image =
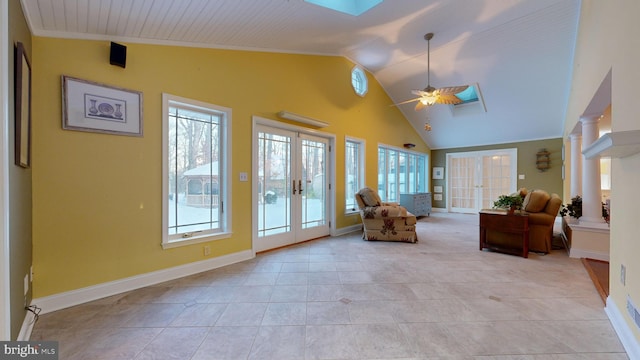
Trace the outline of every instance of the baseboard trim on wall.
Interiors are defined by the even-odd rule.
[[[629,327],[622,314],[609,295],[606,302],[605,311],[611,323],[628,355],[629,359],[640,359],[640,347],[632,331]]]
[[[432,212],[437,213],[446,213],[449,211],[447,210],[449,209],[445,208],[432,207]]]
[[[345,227],[338,229],[335,230],[335,234],[332,235],[336,236],[344,235],[346,234],[359,231],[362,231],[362,224],[358,224],[346,227]]]
[[[36,314],[30,311],[27,311],[20,331],[16,340],[19,341],[29,341],[34,326],[36,321]]]
[[[605,253],[590,251],[583,250],[572,247],[570,250],[570,257],[573,258],[587,258],[599,260],[604,261],[609,261],[609,254]]]
[[[251,259],[255,256],[251,249],[240,252],[161,270],[117,280],[57,294],[40,298],[33,299],[32,303],[42,309],[40,314],[45,314],[54,311],[85,303],[106,297],[152,285],[214,269],[224,266]]]

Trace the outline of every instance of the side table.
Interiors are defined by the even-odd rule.
[[[520,255],[525,258],[528,258],[529,246],[529,216],[525,213],[517,213],[510,215],[506,212],[508,211],[483,209],[479,213],[480,240],[479,247],[480,250],[487,249],[515,255]],[[522,244],[521,248],[515,248],[491,243],[487,238],[487,230],[503,233],[510,233],[520,235],[522,240]]]

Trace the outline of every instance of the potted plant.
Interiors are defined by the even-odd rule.
[[[509,214],[513,214],[515,210],[521,209],[523,202],[523,198],[518,194],[511,195],[500,195],[498,199],[494,203],[494,208],[500,208],[508,210]]]
[[[560,215],[564,217],[564,216],[569,215],[570,218],[579,219],[582,215],[582,198],[578,195],[574,196],[576,197],[571,198],[571,203],[565,205],[563,204],[560,211]],[[609,221],[609,213],[607,205],[605,203],[601,203],[602,205],[602,216],[608,224]]]
[[[576,197],[571,198],[571,203],[565,205],[563,204],[560,211],[560,215],[564,217],[564,216],[568,215],[573,218],[578,219],[582,216],[582,198],[578,195],[574,196]]]

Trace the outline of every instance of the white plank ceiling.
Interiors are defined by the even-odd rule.
[[[431,44],[431,83],[434,87],[478,83],[486,104],[486,112],[469,109],[453,112],[448,105],[437,105],[416,113],[412,104],[400,106],[401,111],[433,149],[438,149],[562,137],[573,65],[573,57],[581,0],[386,0],[369,11],[355,17],[296,0],[21,0],[32,34],[41,36],[182,45],[191,46],[344,56],[363,66],[380,82],[394,103],[412,98],[411,90],[427,86],[427,44],[423,37],[426,32],[436,33]],[[428,117],[433,129],[430,133],[423,129]]]

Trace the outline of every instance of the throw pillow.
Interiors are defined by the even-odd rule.
[[[366,206],[380,206],[380,202],[379,197],[376,192],[372,191],[374,190],[370,188],[364,188],[359,191],[359,195],[361,196],[362,200]]]
[[[550,198],[550,195],[546,191],[542,190],[534,190],[529,192],[525,198],[523,202],[523,207],[525,211],[534,213],[543,211],[546,205]]]

